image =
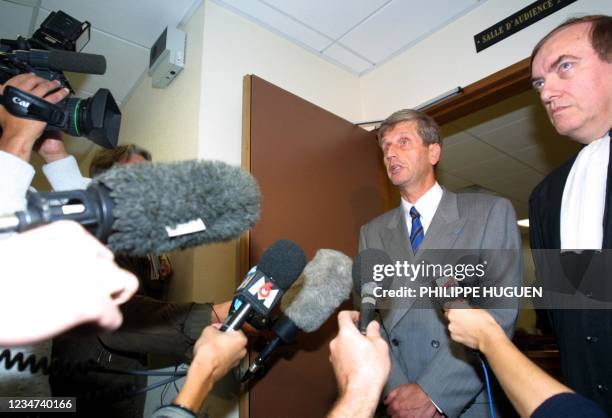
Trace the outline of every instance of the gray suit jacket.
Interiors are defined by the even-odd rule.
[[[486,252],[489,273],[503,281],[495,286],[520,286],[522,282],[522,266],[520,238],[512,205],[508,200],[482,193],[468,193],[456,194],[444,189],[440,203],[417,254],[413,256],[401,206],[380,216],[361,228],[359,249],[376,248],[384,250],[393,261],[407,261],[415,264],[427,258],[428,251],[438,253],[433,249],[465,249]],[[388,340],[391,352],[392,370],[385,389],[385,394],[401,384],[417,383],[437,406],[449,417],[464,416],[477,416],[475,410],[483,407],[487,400],[483,387],[482,374],[475,354],[468,348],[451,340],[447,331],[447,324],[439,306],[426,298],[403,300],[392,309],[380,310],[383,321],[383,335]],[[518,302],[510,307],[489,310],[510,336],[514,328],[519,306]],[[512,250],[508,251],[488,251],[484,250]]]

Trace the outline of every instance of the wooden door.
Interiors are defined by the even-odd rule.
[[[375,135],[256,76],[246,76],[245,80],[244,165],[249,168],[259,183],[262,195],[262,218],[252,230],[243,253],[242,262],[244,269],[256,264],[265,249],[278,239],[292,239],[301,246],[310,260],[320,248],[332,248],[354,257],[357,251],[360,226],[388,209],[388,183]],[[318,332],[300,335],[296,345],[281,349],[270,364],[266,375],[252,384],[249,391],[248,413],[242,407],[241,418],[275,418],[324,417],[336,399],[336,384],[329,358],[328,344],[337,331],[335,314]]]

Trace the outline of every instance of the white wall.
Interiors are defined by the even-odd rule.
[[[490,26],[511,15],[532,2],[532,0],[488,0],[472,11],[370,73],[361,77],[361,97],[364,120],[376,120],[383,119],[394,111],[403,108],[415,107],[458,86],[464,87],[519,61],[529,56],[532,48],[544,35],[568,17],[595,13],[612,14],[612,0],[580,0],[541,20],[479,53],[475,51],[473,36]]]
[[[200,113],[200,133],[199,156],[208,159],[219,159],[236,165],[240,164],[242,133],[242,78],[248,74],[254,74],[348,120],[355,121],[361,119],[359,81],[356,76],[326,61],[261,27],[207,0],[205,5],[204,43],[202,93]]]

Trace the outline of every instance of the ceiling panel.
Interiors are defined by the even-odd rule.
[[[525,165],[525,164],[507,156],[502,156],[475,164],[461,167],[459,170],[451,171],[451,173],[458,173],[460,177],[478,184],[488,187],[488,182],[493,180],[507,178],[512,176],[516,172],[524,170],[529,167]]]
[[[461,143],[467,141],[473,140],[473,137],[462,131],[458,131],[453,128],[452,131],[449,128],[450,124],[445,126],[441,127],[441,129],[443,140],[443,152],[447,148]]]
[[[477,135],[480,140],[484,141],[498,149],[508,153],[512,153],[538,144],[538,133],[539,127],[535,122],[534,118],[530,117],[525,117],[512,121],[512,122],[481,134]],[[472,129],[467,132],[473,133]],[[546,126],[551,126],[548,122]]]
[[[259,0],[281,11],[312,28],[326,35],[332,39],[337,39],[373,13],[388,2],[391,0],[311,0],[307,1],[299,0]]]
[[[121,0],[94,1],[90,0],[41,0],[41,8],[48,12],[62,10],[80,21],[87,20],[97,29],[130,41],[145,47],[150,48],[166,26],[171,22],[175,27],[191,9],[192,5],[200,2],[193,0],[132,0],[128,2]]]
[[[544,175],[532,169],[524,169],[515,171],[509,176],[505,178],[495,180],[485,181],[488,187],[496,191],[519,201],[524,202],[528,202],[528,196],[536,185],[543,180]]]
[[[295,42],[302,46],[306,46],[319,52],[331,45],[333,40],[309,28],[295,19],[279,11],[275,8],[268,5],[257,0],[214,0],[219,4],[223,6],[228,7],[235,12]]]
[[[478,0],[432,0],[425,2],[421,0],[393,0],[364,22],[341,38],[341,43],[372,62],[379,64],[398,52],[413,45],[478,5]]]
[[[0,31],[0,38],[12,40],[16,38],[19,35],[26,37],[30,36],[28,32],[32,16],[33,8],[6,1],[0,1],[0,14],[1,18]]]
[[[436,178],[439,183],[443,186],[452,191],[456,191],[467,186],[471,185],[472,183],[463,179],[457,177],[449,173],[444,171],[437,167],[436,172]]]
[[[336,61],[350,70],[355,73],[361,73],[373,67],[373,64],[365,60],[343,47],[337,44],[334,44],[322,53],[322,54]]]
[[[537,145],[521,150],[513,155],[531,166],[536,170],[544,174],[547,174],[567,160],[571,156],[580,150],[581,145],[562,136],[557,136],[544,143],[540,143]]]
[[[500,152],[491,146],[485,143],[472,139],[468,141],[462,141],[459,143],[448,146],[443,146],[441,161],[439,165],[442,170],[452,173],[457,173],[466,167],[475,165],[483,162],[503,156]]]

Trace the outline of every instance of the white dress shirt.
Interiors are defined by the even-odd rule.
[[[412,227],[412,218],[410,214],[410,210],[414,206],[420,215],[420,219],[423,229],[424,235],[425,235],[439,205],[443,194],[443,190],[439,184],[437,182],[422,196],[413,204],[409,202],[402,197],[401,200],[401,205],[403,210],[408,233],[410,235]]]

